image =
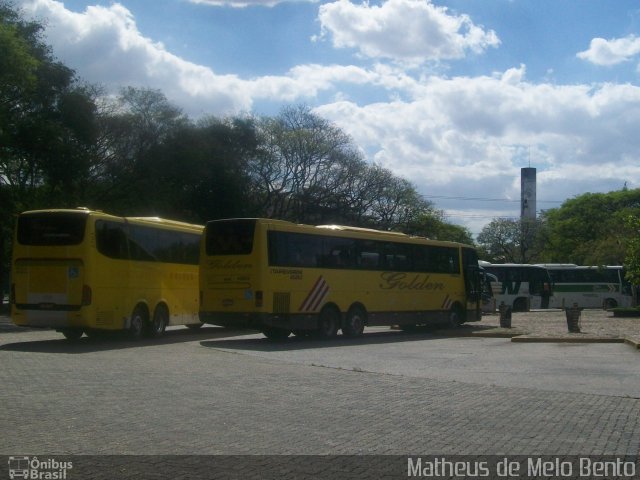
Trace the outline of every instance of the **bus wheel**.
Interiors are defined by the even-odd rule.
[[[60,330],[60,331],[67,340],[73,341],[77,340],[81,338],[83,334],[83,330],[74,328],[65,328]]]
[[[323,339],[327,339],[335,337],[340,327],[340,315],[338,309],[331,307],[326,307],[319,313],[318,324],[316,334],[317,337]]]
[[[269,340],[284,340],[288,338],[291,332],[287,330],[279,328],[273,327],[263,327],[262,332]]]
[[[353,307],[348,313],[346,317],[345,324],[342,328],[343,335],[350,337],[356,337],[362,335],[365,327],[366,319],[366,315],[361,307]]]
[[[517,298],[514,302],[513,307],[513,311],[516,312],[526,312],[527,310],[527,302],[526,298]]]
[[[616,300],[611,298],[608,298],[610,299],[606,299],[603,303],[605,311],[613,308],[616,308],[618,305]]]
[[[130,324],[128,332],[130,338],[135,339],[141,338],[145,330],[145,325],[147,322],[146,317],[147,317],[146,313],[142,307],[139,306],[135,308],[133,313],[131,317]]]
[[[455,328],[459,327],[464,323],[463,312],[459,306],[453,306],[450,311],[448,321],[450,327]]]
[[[169,313],[167,309],[164,305],[158,305],[155,309],[152,322],[149,323],[147,332],[149,337],[157,337],[161,336],[164,332],[168,324],[169,320]]]

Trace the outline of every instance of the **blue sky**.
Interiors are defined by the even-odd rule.
[[[244,114],[273,115],[284,105],[305,103],[349,133],[369,161],[378,163],[413,181],[420,192],[446,213],[447,220],[467,226],[475,235],[493,218],[519,215],[520,168],[530,165],[538,169],[538,210],[555,207],[562,201],[585,192],[603,192],[640,186],[640,4],[635,0],[375,0],[173,0],[153,1],[17,0],[25,14],[47,22],[46,35],[56,55],[88,82],[100,84],[112,92],[129,85],[156,88],[193,117],[210,114],[220,116]]]

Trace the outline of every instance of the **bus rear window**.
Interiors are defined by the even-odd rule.
[[[226,220],[209,222],[206,227],[205,234],[205,248],[206,254],[211,256],[220,255],[247,255],[251,253],[253,249],[253,244],[256,220]]]
[[[83,240],[87,219],[87,215],[83,213],[57,212],[45,213],[23,215],[18,218],[17,231],[17,238],[19,243],[23,245],[38,246],[60,246],[79,245]]]

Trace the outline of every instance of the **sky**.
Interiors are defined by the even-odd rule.
[[[444,212],[446,221],[465,226],[476,236],[493,218],[517,218],[520,213],[520,171],[524,166],[537,168],[537,211],[559,207],[565,200],[587,192],[601,192],[640,187],[640,3],[635,0],[225,0],[66,0],[13,0],[26,17],[45,22],[45,37],[57,58],[77,72],[78,78],[116,93],[124,85],[157,89],[194,119],[204,116],[276,115],[283,106],[304,104],[348,133],[366,158],[413,182],[420,194]]]

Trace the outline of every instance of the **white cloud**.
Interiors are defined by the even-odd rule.
[[[596,185],[620,188],[624,182],[640,178],[640,138],[634,133],[640,124],[640,87],[610,84],[595,88],[584,86],[558,86],[525,82],[522,68],[490,77],[428,78],[412,89],[412,100],[362,105],[344,101],[317,107],[316,112],[337,123],[376,161],[415,182],[423,192],[454,191],[463,196],[519,198],[519,184],[510,180],[519,179],[520,169],[530,158],[532,166],[541,167],[543,172],[559,172],[560,181],[544,174],[539,178],[555,189],[548,192],[553,198],[576,195]],[[490,186],[489,194],[481,192],[483,186]]]
[[[589,49],[578,53],[577,57],[600,66],[611,66],[631,60],[640,53],[640,38],[632,35],[623,38],[607,40],[600,38],[595,38],[591,40]]]
[[[495,31],[486,31],[480,26],[475,25],[467,15],[451,15],[447,8],[434,6],[430,0],[388,0],[379,6],[371,5],[367,2],[357,5],[348,0],[340,0],[321,5],[319,11],[322,33],[320,39],[331,35],[334,46],[340,48],[355,48],[366,57],[391,59],[403,63],[419,64],[424,62],[463,58],[468,50],[479,53],[500,43]]]
[[[423,193],[433,195],[519,199],[519,170],[529,162],[538,168],[539,200],[571,197],[585,191],[604,191],[619,188],[627,181],[630,188],[639,187],[640,169],[640,87],[629,84],[560,85],[527,81],[525,64],[486,76],[446,78],[380,61],[369,68],[353,65],[301,64],[282,74],[249,78],[218,74],[211,68],[186,61],[141,33],[131,12],[117,2],[109,7],[91,6],[81,13],[73,13],[55,0],[22,0],[21,8],[39,19],[46,19],[46,34],[56,56],[86,79],[112,88],[131,85],[158,88],[191,115],[205,114],[222,115],[251,111],[256,101],[317,103],[324,92],[337,100],[316,107],[316,111],[348,132],[368,157],[413,181]],[[427,12],[417,23],[466,22],[422,0],[390,0],[381,7],[358,6],[342,1],[325,4],[345,12],[354,7],[353,25],[341,32],[353,33],[349,41],[362,40],[362,49],[380,49],[380,57],[393,52],[415,58],[402,39],[384,49],[382,32],[368,36],[380,22],[374,9],[388,7],[389,22],[383,26],[384,35],[396,31],[400,4]],[[443,58],[473,48],[462,34],[452,26],[447,42],[436,44],[422,58]],[[353,90],[376,90],[378,101],[359,104],[349,99]],[[519,212],[518,203],[494,207],[508,215]],[[469,210],[473,206],[462,201],[456,209]],[[367,28],[354,28],[368,18]],[[618,49],[630,55],[634,48]]]
[[[266,76],[247,80],[234,75],[217,75],[211,68],[189,62],[167,51],[163,44],[145,37],[138,29],[132,13],[123,5],[116,3],[108,7],[91,6],[81,13],[76,13],[66,9],[61,2],[54,0],[23,0],[21,7],[26,13],[36,18],[45,19],[47,40],[53,47],[55,54],[67,65],[75,69],[84,80],[93,83],[98,83],[112,89],[124,86],[137,86],[157,88],[163,91],[170,100],[180,105],[191,114],[225,114],[251,110],[255,99],[266,99],[286,102],[314,96],[322,89],[329,87],[316,79],[310,80],[303,70],[313,67],[300,67],[282,76]],[[353,67],[337,67],[335,75],[339,78],[347,74]]]
[[[253,6],[268,7],[272,7],[282,3],[291,3],[298,2],[315,3],[320,0],[189,0],[190,3],[207,5],[217,7],[222,7],[227,6],[237,8],[243,8]]]

